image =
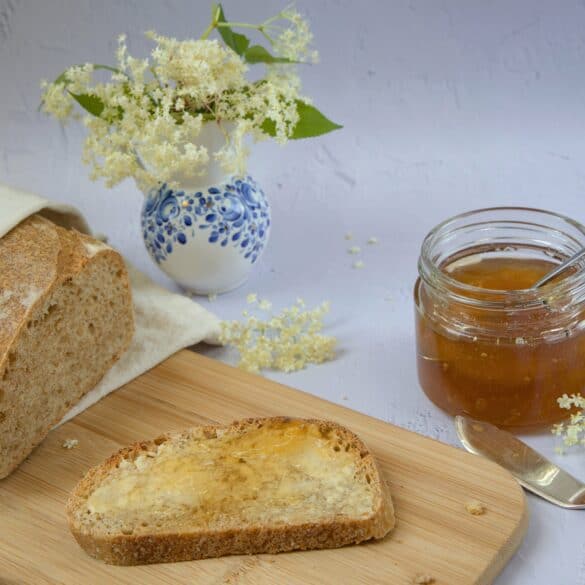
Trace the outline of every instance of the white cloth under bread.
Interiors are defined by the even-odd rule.
[[[180,349],[202,342],[216,343],[219,330],[219,319],[214,315],[187,297],[173,293],[159,286],[138,270],[129,265],[135,314],[136,331],[130,348],[102,379],[100,383],[66,414],[60,424],[72,418],[108,394],[156,365]],[[0,184],[0,238],[22,221],[31,215],[40,212],[65,227],[71,227],[91,235],[91,230],[82,215],[73,207],[55,203],[41,197],[4,186]]]

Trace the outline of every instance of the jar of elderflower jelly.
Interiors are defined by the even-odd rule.
[[[567,411],[559,408],[557,398],[563,394],[579,393],[585,391],[585,264],[577,265],[538,289],[531,289],[535,282],[560,263],[585,246],[585,227],[575,221],[551,212],[535,209],[502,207],[469,212],[445,221],[432,230],[424,240],[419,259],[419,277],[415,285],[417,359],[419,382],[427,396],[437,405],[451,414],[464,414],[505,427],[527,428],[547,425],[566,417]]]

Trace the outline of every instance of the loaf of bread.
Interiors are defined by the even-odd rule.
[[[123,449],[99,466],[90,470],[73,491],[67,503],[67,512],[71,531],[82,548],[90,555],[111,564],[126,565],[182,561],[234,554],[276,553],[290,550],[332,548],[383,537],[394,527],[394,512],[389,490],[372,455],[358,437],[346,428],[329,421],[277,418],[239,420],[227,426],[205,426],[167,435]]]
[[[92,389],[130,344],[134,329],[133,312],[128,276],[123,259],[115,250],[90,237],[58,226],[38,214],[24,221],[0,239],[0,479],[12,472],[72,406],[87,392]]]

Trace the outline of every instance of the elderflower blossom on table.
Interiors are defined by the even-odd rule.
[[[223,321],[220,342],[224,345],[236,347],[240,355],[239,367],[254,373],[267,368],[290,372],[305,368],[308,363],[318,364],[334,358],[336,341],[334,337],[321,334],[324,316],[329,310],[329,303],[326,302],[311,310],[304,310],[305,304],[302,299],[298,299],[293,306],[285,309],[279,315],[269,315],[266,319],[261,319],[244,310],[245,322],[235,321]],[[272,305],[267,301],[258,299],[257,294],[249,294],[246,301],[261,310],[269,311]]]
[[[553,434],[562,438],[563,444],[567,447],[571,447],[577,445],[585,445],[585,398],[579,394],[574,394],[570,396],[566,394],[557,399],[560,408],[569,410],[577,407],[579,411],[571,414],[568,422],[555,424],[552,430]]]
[[[140,59],[129,55],[124,34],[119,37],[116,67],[88,64],[70,67],[53,82],[43,81],[42,109],[63,122],[81,117],[73,110],[76,103],[87,113],[82,120],[88,131],[83,150],[83,161],[90,166],[92,180],[103,178],[109,188],[132,176],[143,190],[162,181],[173,185],[176,176],[189,178],[202,175],[211,161],[217,161],[228,174],[244,173],[247,153],[243,138],[249,134],[259,141],[270,136],[282,144],[289,139],[316,136],[340,127],[321,114],[300,91],[300,82],[294,66],[297,62],[312,63],[317,61],[318,53],[311,48],[312,36],[308,25],[298,12],[288,9],[258,25],[227,22],[221,5],[212,7],[212,22],[199,39],[181,41],[152,32],[146,36],[157,44],[148,59]],[[203,126],[209,123],[218,124],[224,135],[224,143],[214,151],[197,142]],[[233,31],[235,27],[254,29],[269,43],[270,50]],[[250,66],[258,63],[266,65],[266,76],[256,81],[246,79]],[[214,29],[223,42],[207,38]],[[110,74],[110,81],[100,82],[93,78]]]

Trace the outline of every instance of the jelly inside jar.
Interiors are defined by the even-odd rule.
[[[584,315],[574,321],[577,325],[568,328],[559,327],[554,335],[549,334],[555,327],[555,311],[545,303],[539,308],[523,311],[501,311],[496,315],[480,308],[450,304],[448,298],[439,303],[427,294],[419,279],[415,289],[416,304],[417,364],[420,384],[427,395],[434,403],[451,414],[463,414],[505,427],[541,427],[567,418],[568,412],[559,408],[557,398],[562,395],[582,392],[585,387],[585,333],[578,324],[583,322]],[[557,266],[555,262],[539,258],[479,257],[446,264],[440,269],[456,281],[478,288],[469,295],[482,300],[482,291],[517,291],[530,288],[538,280]],[[468,335],[449,323],[471,323],[479,335]],[[490,334],[481,335],[483,325]],[[442,316],[438,321],[434,316],[438,312]]]

